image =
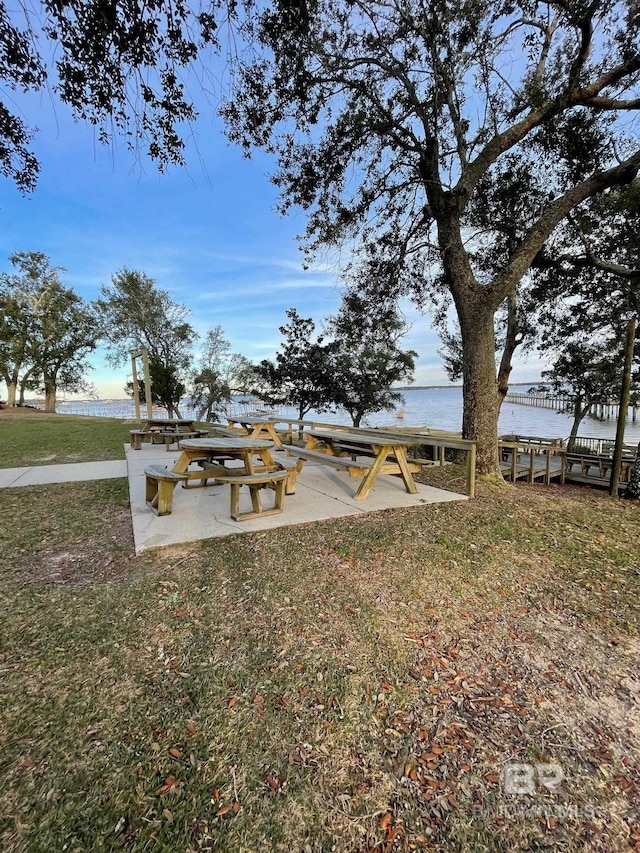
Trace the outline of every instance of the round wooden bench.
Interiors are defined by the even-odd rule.
[[[290,473],[286,471],[263,472],[251,475],[232,475],[216,479],[216,484],[227,484],[231,485],[230,513],[233,520],[240,521],[283,512],[286,485]],[[240,512],[240,488],[243,484],[249,487],[252,505],[252,511]],[[271,488],[275,489],[274,506],[268,509],[263,509],[260,499],[260,489]]]
[[[145,468],[145,499],[150,508],[160,516],[172,513],[173,490],[178,483],[188,480],[188,475],[176,473],[159,465],[153,465]]]

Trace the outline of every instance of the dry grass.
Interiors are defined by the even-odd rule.
[[[620,851],[640,848],[640,722],[638,506],[584,490],[536,487],[482,487],[476,501],[420,507],[197,543],[132,557],[122,483],[12,490],[11,521],[2,534],[12,565],[2,573],[3,613],[1,748],[3,791],[0,845],[6,851],[96,850],[169,851],[490,851],[507,850]],[[556,793],[537,784],[533,795],[507,794],[504,771],[512,763],[559,764],[565,777]],[[73,570],[62,576],[41,571],[62,558],[74,557]]]

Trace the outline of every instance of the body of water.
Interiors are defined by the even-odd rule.
[[[367,417],[362,426],[419,426],[437,429],[457,431],[461,430],[462,412],[462,392],[460,387],[440,387],[407,390],[403,392],[404,402],[393,412],[381,412]],[[500,434],[516,434],[566,438],[569,434],[572,422],[571,417],[553,410],[510,403],[504,403],[501,410],[499,428]],[[64,401],[57,406],[60,414],[80,414],[107,417],[134,418],[134,406],[131,400]],[[579,434],[586,437],[615,438],[616,419],[599,420],[588,416],[581,425]],[[348,424],[352,423],[346,412],[327,413],[310,412],[306,419]],[[640,443],[640,421],[634,424],[629,419],[625,431],[625,443],[632,444]],[[196,414],[186,400],[179,410],[184,417],[190,417]],[[278,407],[278,414],[293,418],[298,416],[293,408]],[[161,418],[164,413],[157,413]]]

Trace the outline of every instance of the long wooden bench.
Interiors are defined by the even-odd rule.
[[[291,446],[287,446],[286,449],[287,454],[299,457],[297,467],[298,473],[306,461],[315,461],[348,471],[351,476],[358,476],[372,467],[372,462],[367,462],[353,459],[350,457],[338,457],[331,454]]]
[[[145,468],[145,499],[150,508],[160,516],[170,514],[172,510],[173,493],[176,485],[188,479],[188,475],[176,473],[159,465],[153,465]]]
[[[559,438],[550,438],[535,436],[513,435],[504,435],[499,437],[499,443],[526,445],[529,452],[533,452],[538,454],[549,449],[562,449],[564,445],[563,439]],[[503,462],[510,453],[509,448],[503,449],[502,456]]]
[[[286,484],[289,475],[287,471],[266,471],[257,474],[249,475],[232,475],[217,479],[216,484],[229,484],[231,488],[230,505],[230,513],[233,520],[241,521],[283,512]],[[252,511],[240,512],[240,488],[245,485],[249,488],[252,505]],[[260,499],[260,490],[272,487],[275,491],[273,508],[263,509]]]

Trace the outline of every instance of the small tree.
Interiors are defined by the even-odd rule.
[[[89,368],[85,356],[95,348],[97,336],[95,316],[92,309],[72,290],[63,286],[59,279],[60,268],[53,267],[48,257],[39,251],[13,254],[9,260],[20,272],[0,275],[0,373],[8,388],[8,405],[24,404],[25,390],[44,391],[46,411],[55,411],[57,390],[77,391],[85,387],[84,375]]]
[[[194,378],[193,399],[195,407],[199,407],[198,419],[208,421],[217,420],[231,401],[233,394],[246,393],[250,390],[255,377],[253,365],[243,356],[231,353],[230,345],[224,336],[221,326],[217,325],[206,333],[204,350],[201,358],[200,367]]]
[[[285,340],[282,350],[277,353],[275,362],[264,360],[254,368],[258,386],[254,392],[271,405],[289,405],[297,408],[299,419],[303,419],[310,410],[324,412],[333,410],[332,404],[336,396],[331,363],[333,348],[330,344],[325,344],[322,334],[316,337],[315,324],[311,318],[302,318],[293,307],[286,312],[290,322],[279,329]]]
[[[565,342],[551,368],[542,371],[542,377],[550,382],[546,388],[557,394],[568,396],[571,400],[568,413],[573,414],[573,422],[567,445],[569,452],[574,449],[580,425],[594,405],[610,399],[618,391],[621,379],[623,361],[620,341],[615,339],[593,341],[586,341],[582,338]]]
[[[4,273],[0,274],[0,374],[7,387],[7,406],[15,406],[21,382],[23,390],[35,368],[32,358],[36,329],[36,319],[41,310],[41,305],[48,287],[59,283],[59,268],[52,267],[49,260],[43,253],[36,252],[15,253],[8,258],[16,270],[13,274]]]
[[[85,376],[90,367],[85,357],[97,346],[97,325],[94,312],[86,306],[81,298],[71,290],[54,285],[46,294],[44,310],[38,319],[39,334],[33,352],[34,372],[40,376],[45,399],[44,411],[55,412],[58,391],[78,392],[87,388]]]
[[[412,380],[416,353],[412,351],[402,351],[397,344],[405,329],[405,325],[399,315],[393,300],[371,303],[356,290],[350,289],[343,296],[340,311],[328,324],[334,336],[334,350],[332,360],[335,389],[335,402],[348,412],[355,427],[360,427],[363,417],[370,413],[394,409],[404,399],[400,393],[391,389],[394,384]]]
[[[153,401],[166,408],[170,417],[180,415],[178,406],[181,397],[185,392],[191,360],[191,346],[197,335],[186,319],[190,313],[187,308],[174,302],[167,292],[156,287],[154,280],[143,273],[125,268],[112,276],[112,285],[100,288],[102,297],[97,303],[102,319],[102,334],[107,344],[110,362],[115,365],[128,362],[131,351],[146,348],[149,353],[149,366]],[[130,382],[125,390],[130,394],[132,387]]]

